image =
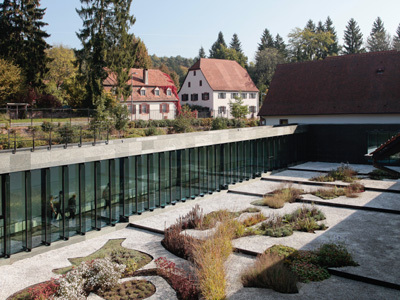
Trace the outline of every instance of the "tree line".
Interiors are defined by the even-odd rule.
[[[306,24],[304,28],[296,28],[291,31],[288,36],[288,43],[277,33],[274,37],[267,28],[262,33],[255,56],[255,61],[248,63],[248,59],[243,53],[238,35],[234,34],[228,47],[221,32],[219,32],[218,37],[214,44],[210,47],[208,58],[227,59],[236,60],[239,64],[247,69],[251,77],[261,92],[260,94],[265,93],[268,89],[276,68],[277,64],[315,60],[321,60],[331,56],[354,54],[360,53],[393,50],[400,51],[400,23],[395,34],[392,39],[385,29],[383,22],[379,16],[373,23],[371,32],[365,41],[356,21],[352,17],[348,22],[344,32],[343,45],[339,44],[337,35],[332,19],[328,16],[325,22],[320,21],[316,24],[313,20],[309,20]],[[201,46],[197,59],[207,57],[204,48]]]
[[[9,102],[25,102],[39,107],[57,107],[63,105],[68,105],[75,108],[83,107],[96,108],[100,119],[106,118],[109,111],[121,114],[121,107],[116,99],[127,99],[131,93],[131,86],[125,84],[131,75],[129,72],[130,68],[148,68],[152,67],[152,61],[142,40],[128,32],[135,22],[134,16],[130,15],[131,0],[81,0],[81,8],[76,10],[82,21],[82,28],[76,33],[82,45],[81,49],[71,49],[62,45],[52,47],[44,40],[49,36],[43,28],[47,25],[43,20],[46,9],[40,7],[40,0],[4,0],[0,5],[0,107]],[[111,93],[106,93],[103,88],[103,81],[108,77],[107,70],[116,73],[117,82]]]

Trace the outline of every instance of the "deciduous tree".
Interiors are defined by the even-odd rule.
[[[13,100],[16,96],[22,92],[23,88],[23,77],[21,69],[17,66],[8,61],[4,60],[5,59],[0,59],[0,106],[4,105],[8,102]]]

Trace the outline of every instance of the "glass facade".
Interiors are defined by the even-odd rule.
[[[54,241],[65,240],[74,235],[114,225],[118,222],[127,221],[129,216],[181,201],[185,201],[228,188],[228,185],[254,178],[269,170],[285,167],[289,164],[304,160],[305,152],[303,133],[221,144],[127,157],[26,171],[0,175],[0,255],[5,257],[43,245],[49,245]]]

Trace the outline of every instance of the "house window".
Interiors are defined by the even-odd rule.
[[[182,94],[181,97],[181,101],[188,101],[188,94]]]
[[[169,89],[167,89],[167,96],[171,96],[172,94],[171,90]]]
[[[194,70],[193,75],[196,76],[196,70]]]
[[[231,93],[231,97],[232,99],[236,99],[237,98],[239,94],[237,93]]]
[[[191,101],[198,101],[198,94],[191,94]]]
[[[147,104],[140,104],[139,109],[140,109],[139,113],[142,114],[149,114],[149,105]]]
[[[255,99],[256,97],[256,93],[250,93],[250,99]]]
[[[202,80],[199,81],[199,86],[202,86]]]
[[[243,99],[247,99],[247,93],[241,93],[242,100]]]
[[[160,92],[159,89],[155,89],[154,92],[155,96],[160,96]]]
[[[188,86],[190,89],[191,86],[191,82],[188,82]]]
[[[287,125],[288,123],[288,119],[280,119],[279,122],[280,125]]]
[[[163,103],[164,104],[160,104],[160,112],[163,113],[168,113],[169,111],[169,104]]]
[[[249,106],[249,112],[252,113],[256,113],[256,106]]]
[[[209,100],[209,93],[202,93],[202,100]]]
[[[143,96],[145,96],[146,95],[146,91],[143,87],[140,91],[140,95]]]
[[[226,97],[226,93],[218,93],[218,99],[225,99]]]
[[[226,107],[225,106],[221,106],[219,107],[218,108],[218,114],[225,114],[226,112]]]

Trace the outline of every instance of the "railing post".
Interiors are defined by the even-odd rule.
[[[95,146],[96,144],[96,126],[94,125],[93,129],[94,137],[94,141],[92,145]]]
[[[68,142],[67,131],[67,124],[64,128],[64,135],[65,143],[64,147],[66,150]]]
[[[12,153],[15,154],[16,152],[16,131],[14,131],[14,148]]]
[[[107,137],[106,144],[110,143],[109,142],[109,133],[110,129],[111,128],[107,127]]]
[[[80,129],[80,142],[78,146],[81,147],[82,145],[82,126]]]
[[[49,150],[51,150],[52,144],[52,129],[50,129],[49,136]]]
[[[32,130],[32,150],[30,151],[34,152],[35,150],[35,130]]]

